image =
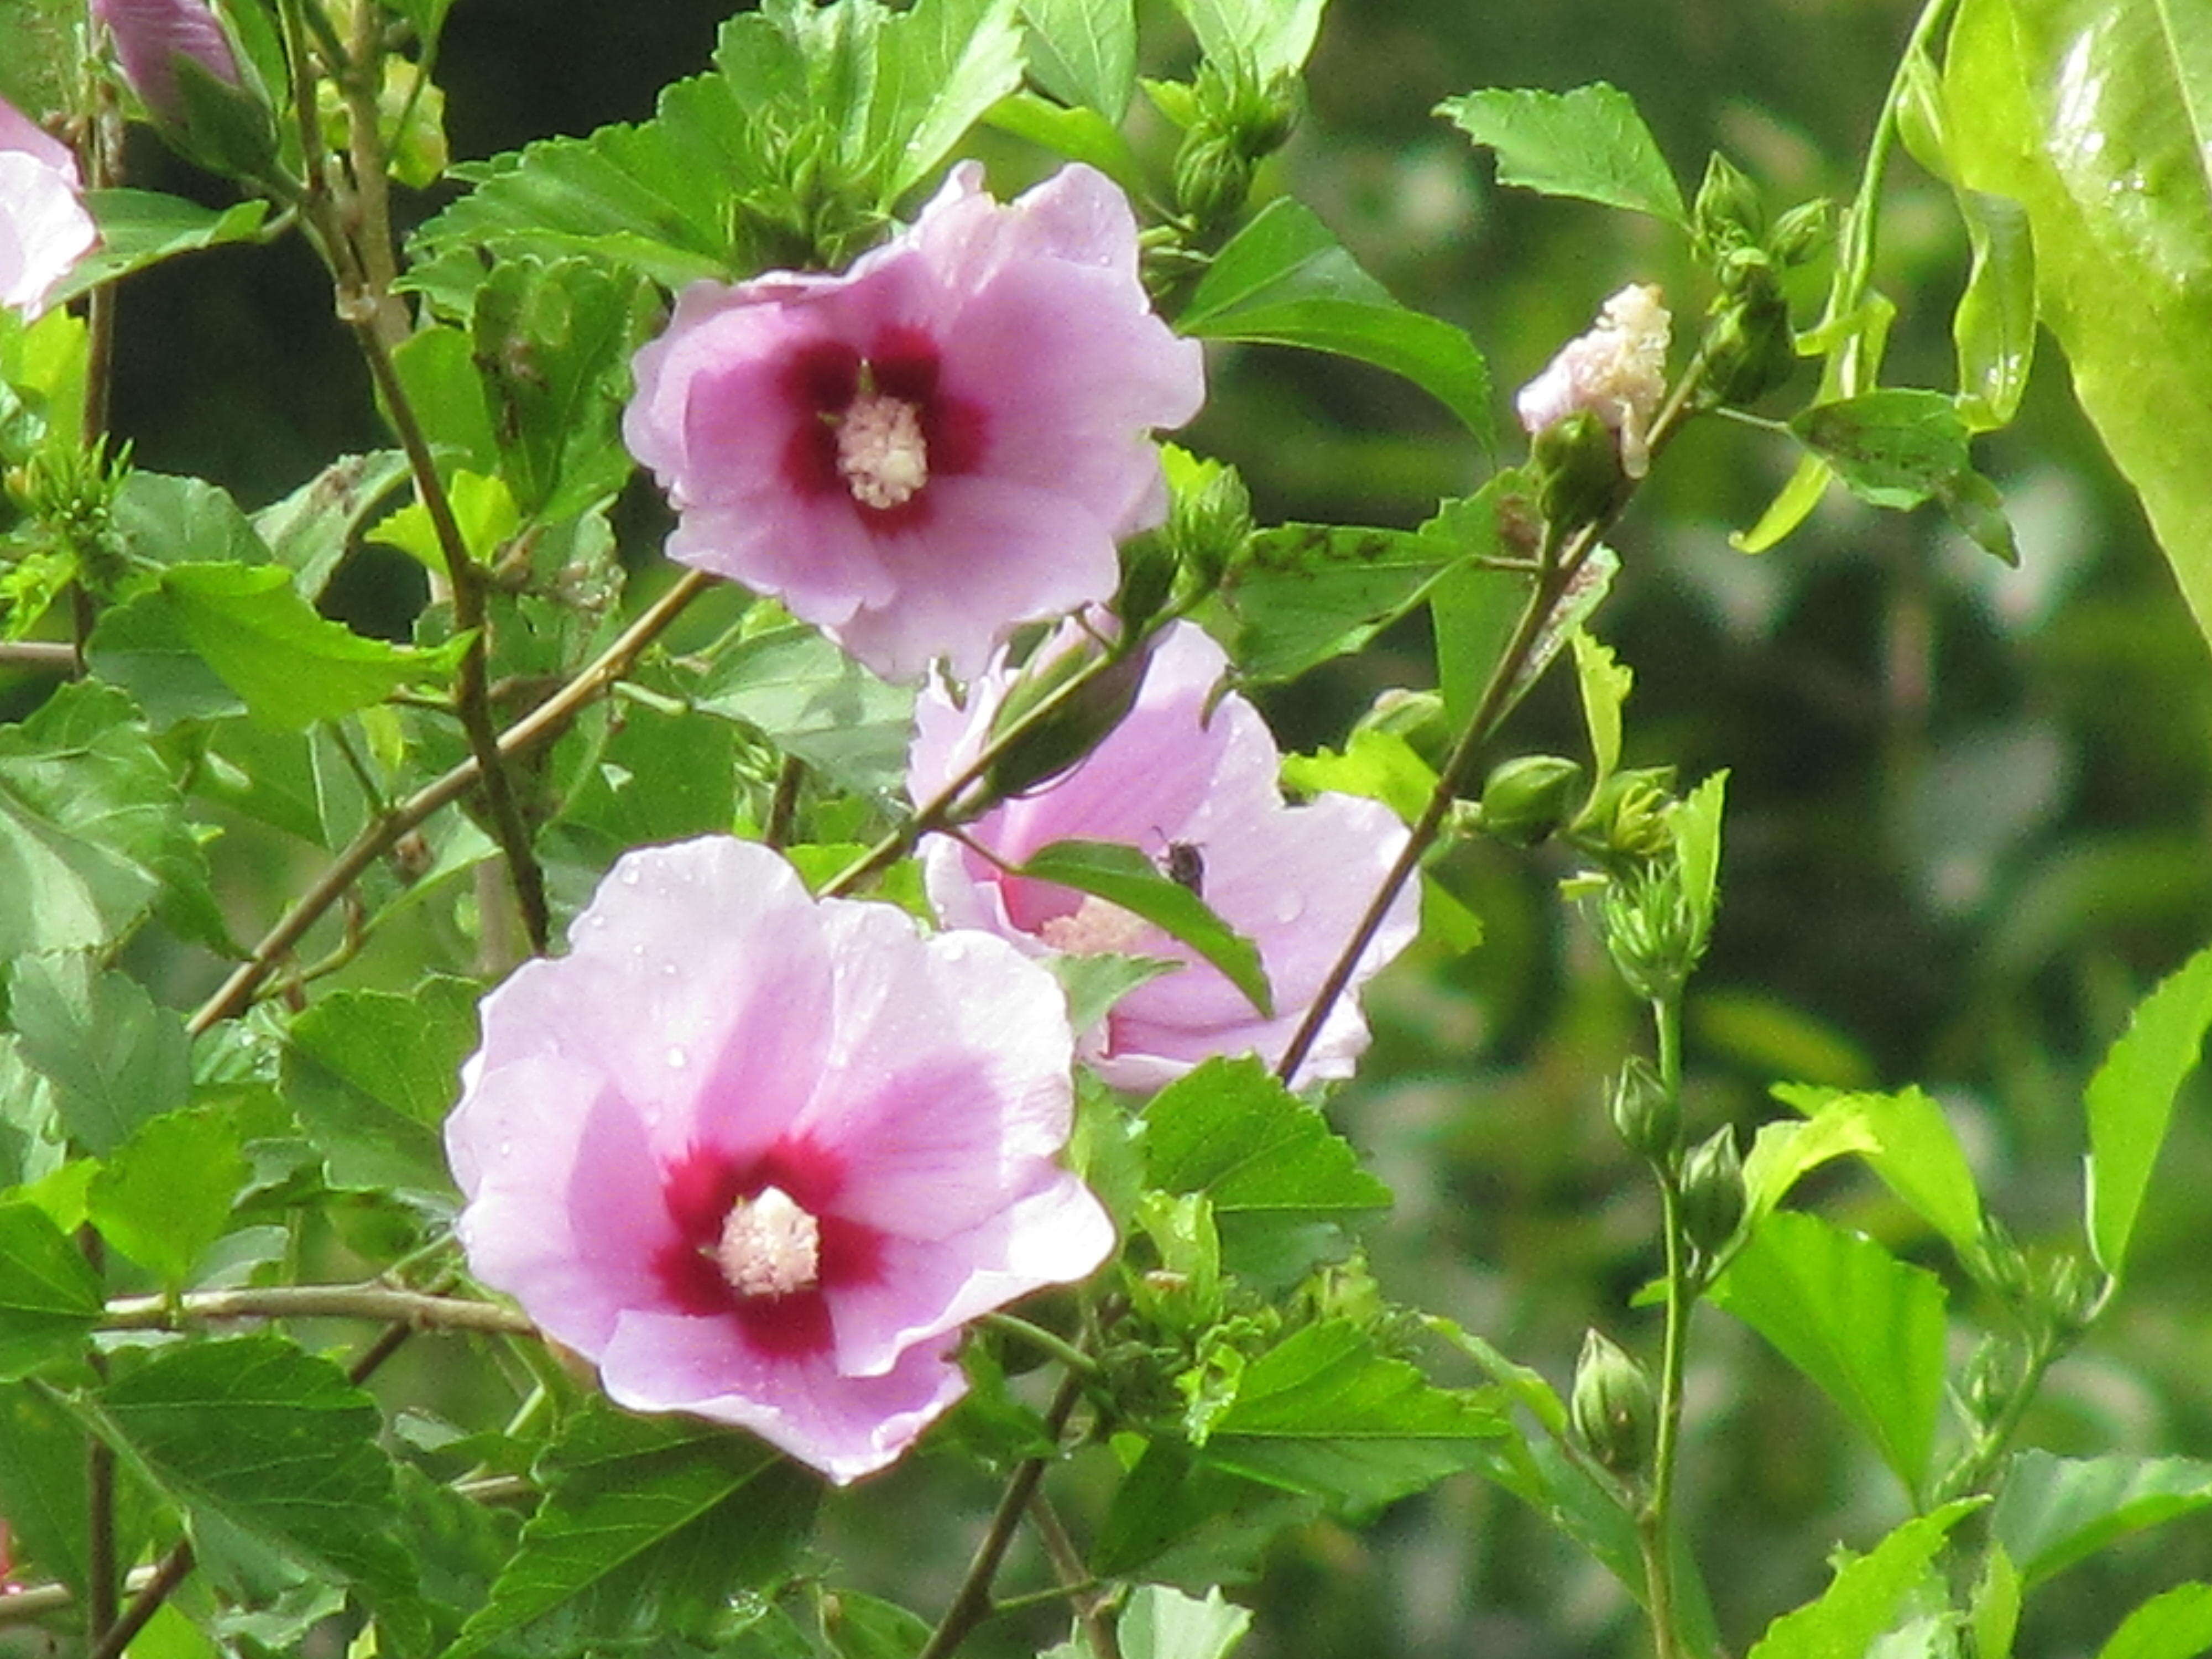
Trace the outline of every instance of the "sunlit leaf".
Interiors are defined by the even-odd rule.
[[[475,988],[465,981],[433,975],[405,994],[366,990],[342,990],[320,998],[291,1023],[283,1073],[286,1093],[327,1163],[333,1182],[349,1186],[397,1185],[440,1191],[448,1187],[439,1127],[458,1097],[459,1064],[478,1044]]]
[[[1238,61],[1250,65],[1263,78],[1278,73],[1296,72],[1304,65],[1316,38],[1326,0],[1176,0],[1176,4],[1191,27],[1205,55],[1219,62]]]
[[[42,1212],[27,1202],[0,1203],[0,1381],[15,1381],[47,1364],[82,1352],[103,1307],[101,1285],[76,1245]]]
[[[1819,1125],[1857,1125],[1865,1135],[1851,1146],[1898,1197],[1946,1238],[1964,1260],[1973,1260],[1983,1231],[1981,1200],[1973,1172],[1941,1105],[1915,1086],[1889,1094],[1784,1084],[1774,1086],[1774,1097]]]
[[[2197,1659],[2212,1647],[2212,1583],[2189,1581],[2162,1592],[2133,1610],[2100,1651],[2097,1659]]]
[[[2017,1566],[2025,1586],[2031,1587],[2121,1539],[2212,1505],[2212,1463],[2178,1457],[2145,1458],[2116,1453],[2085,1459],[2063,1458],[2035,1448],[2016,1455],[2006,1469],[1992,1522],[1994,1534]]]
[[[184,1104],[190,1085],[190,1065],[184,1025],[174,1012],[156,1006],[142,986],[118,970],[100,969],[88,952],[65,952],[21,957],[13,963],[6,980],[9,1006],[22,1060],[53,1083],[57,1111],[72,1141],[102,1157],[121,1145],[142,1121]]]
[[[1802,1212],[1777,1211],[1760,1222],[1711,1291],[1715,1303],[1753,1328],[1835,1402],[1914,1495],[1926,1477],[1944,1382],[1945,1293],[1936,1275],[1899,1261],[1878,1244]]]
[[[1649,214],[1680,226],[1688,222],[1680,188],[1629,95],[1606,83],[1596,82],[1559,94],[1532,89],[1489,88],[1444,101],[1437,112],[1497,155],[1498,182]]]
[[[1224,1659],[1242,1640],[1253,1620],[1249,1610],[1226,1601],[1217,1587],[1202,1598],[1188,1595],[1169,1586],[1146,1583],[1131,1595],[1118,1620],[1115,1631],[1124,1659]]]
[[[100,240],[49,296],[49,304],[58,304],[100,284],[183,253],[257,237],[268,208],[259,200],[246,200],[217,210],[179,198],[137,190],[114,189],[88,192],[86,199],[100,230]]]
[[[1020,10],[1029,30],[1028,70],[1040,85],[1065,105],[1086,106],[1113,126],[1121,121],[1135,84],[1137,37],[1135,10],[1131,0],[1021,0]]]
[[[1832,1659],[1867,1654],[1895,1621],[1906,1600],[1923,1582],[1952,1527],[1985,1500],[1969,1498],[1904,1522],[1864,1555],[1844,1561],[1820,1599],[1775,1620],[1750,1652],[1749,1659]]]
[[[89,1218],[108,1243],[173,1287],[183,1286],[206,1249],[228,1229],[234,1198],[252,1175],[235,1119],[229,1113],[206,1110],[169,1111],[140,1123],[125,1142],[108,1156],[86,1194]]]
[[[694,696],[698,708],[750,725],[779,748],[819,769],[831,783],[869,795],[889,796],[902,787],[913,712],[914,691],[881,681],[811,629],[793,624],[753,635],[721,654]]]
[[[1255,1058],[1211,1059],[1163,1090],[1145,1109],[1140,1144],[1148,1183],[1170,1193],[1204,1193],[1218,1216],[1261,1211],[1327,1213],[1375,1209],[1392,1201],[1389,1188],[1360,1166],[1355,1148],[1331,1130],[1321,1112],[1287,1091]]]
[[[1162,928],[1221,972],[1252,1004],[1263,1018],[1273,1017],[1272,991],[1256,946],[1223,921],[1196,892],[1166,876],[1139,849],[1114,843],[1066,839],[1038,849],[1018,870],[1023,878],[1050,882],[1103,898]]]
[[[2118,1275],[2171,1120],[2176,1091],[2198,1062],[2208,1028],[2212,1028],[2212,950],[2208,948],[2164,981],[2136,1008],[2126,1032],[2114,1043],[2088,1086],[2085,1099],[2090,1142],[2086,1172],[2087,1224],[2093,1254],[2106,1273]]]

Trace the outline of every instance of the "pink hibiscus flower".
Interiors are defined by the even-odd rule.
[[[1211,1055],[1255,1052],[1271,1064],[1279,1060],[1405,840],[1407,830],[1381,803],[1330,793],[1292,807],[1278,788],[1280,753],[1256,708],[1233,692],[1208,705],[1227,664],[1220,647],[1195,624],[1176,623],[1162,634],[1129,714],[1083,763],[1036,790],[1003,804],[963,830],[992,859],[951,837],[934,840],[923,854],[927,890],[947,926],[989,929],[1029,951],[1103,952],[1175,958],[1188,964],[1131,991],[1078,1048],[1109,1083],[1131,1089],[1157,1088]],[[1005,872],[1052,842],[1069,839],[1115,842],[1141,848],[1258,947],[1273,992],[1275,1017],[1265,1019],[1225,977],[1163,932],[1106,901]],[[916,800],[933,795],[979,751],[1013,677],[1001,664],[969,688],[964,709],[938,688],[922,695],[908,785]],[[1369,1036],[1354,994],[1418,931],[1417,896],[1410,887],[1392,908],[1301,1067],[1299,1083],[1347,1076]]]
[[[96,228],[83,204],[77,162],[69,149],[8,103],[0,99],[0,301],[33,320],[46,309],[49,296],[75,264],[96,242]]]
[[[1578,411],[1591,411],[1617,434],[1623,472],[1631,478],[1642,478],[1649,470],[1649,428],[1665,393],[1665,362],[1671,334],[1671,319],[1656,286],[1631,284],[1608,298],[1594,327],[1564,345],[1542,372],[1516,393],[1516,414],[1531,436]]]
[[[149,112],[164,120],[182,124],[186,112],[178,79],[178,59],[190,59],[217,80],[234,87],[242,82],[238,63],[222,25],[204,0],[91,0],[92,16],[108,26],[125,78]]]
[[[569,955],[527,963],[483,1001],[483,1047],[464,1066],[462,1097],[447,1125],[447,1153],[467,1202],[459,1228],[477,1277],[514,1296],[548,1335],[595,1362],[611,1398],[639,1411],[679,1410],[746,1427],[842,1484],[890,1463],[965,1390],[954,1353],[963,1323],[1037,1287],[1084,1277],[1111,1250],[1113,1229],[1095,1197],[1054,1161],[1071,1125],[1070,1035],[1057,983],[999,940],[969,933],[920,939],[911,919],[889,904],[813,900],[784,860],[752,843],[714,836],[626,854],[574,926]]]
[[[1150,429],[1184,423],[1204,400],[1201,348],[1175,337],[1152,310],[1138,276],[1135,220],[1118,188],[1095,170],[1074,165],[1004,207],[981,191],[980,166],[963,163],[910,228],[836,276],[776,272],[734,287],[703,281],[684,290],[668,330],[635,356],[636,393],[623,423],[628,447],[661,479],[680,515],[667,552],[775,596],[884,677],[913,680],[939,654],[972,673],[1011,626],[1109,598],[1117,584],[1116,541],[1160,522],[1167,497]]]

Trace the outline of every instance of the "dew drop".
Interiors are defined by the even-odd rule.
[[[672,959],[660,963],[659,972],[662,977],[669,979],[675,979],[679,972],[678,964]]]
[[[688,1065],[688,1051],[681,1045],[672,1045],[666,1050],[665,1061],[672,1069],[681,1070]]]
[[[1305,908],[1305,901],[1303,896],[1293,892],[1287,892],[1279,896],[1274,908],[1274,918],[1278,922],[1289,923],[1297,921],[1303,914]]]
[[[623,885],[635,887],[641,878],[641,872],[638,864],[635,860],[625,862],[620,868],[619,878]]]
[[[512,1157],[512,1143],[510,1139],[503,1139],[497,1143],[497,1155],[503,1159]]]

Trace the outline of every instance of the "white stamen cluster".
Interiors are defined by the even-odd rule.
[[[1632,283],[1607,301],[1597,325],[1562,348],[1541,374],[1519,391],[1515,405],[1524,428],[1533,434],[1581,410],[1594,413],[1620,436],[1622,470],[1630,478],[1642,477],[1649,468],[1649,427],[1665,392],[1665,360],[1671,336],[1671,318],[1656,286]]]
[[[1036,936],[1050,948],[1072,955],[1133,954],[1145,937],[1147,924],[1134,913],[1094,895],[1087,895],[1074,913],[1046,920],[1036,930]]]
[[[917,408],[905,400],[871,392],[860,394],[848,407],[838,425],[836,465],[856,501],[879,509],[900,506],[921,490],[928,480],[927,447]]]
[[[726,1218],[715,1253],[716,1262],[731,1287],[743,1297],[781,1297],[814,1287],[819,1274],[820,1230],[817,1219],[781,1189],[771,1185],[752,1198],[738,1200]]]

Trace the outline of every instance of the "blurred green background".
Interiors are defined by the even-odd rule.
[[[1721,926],[1689,1001],[1692,1132],[1771,1116],[1771,1080],[1930,1087],[1960,1126],[1995,1211],[2027,1239],[2066,1238],[2079,1223],[2080,1085],[2142,991],[2212,935],[2212,667],[2130,494],[2103,458],[2047,343],[2019,423],[1977,447],[2013,515],[2025,560],[2007,572],[1928,513],[1881,515],[1838,496],[1778,551],[1747,558],[1725,538],[1753,520],[1794,459],[1771,435],[1707,422],[1672,450],[1615,537],[1624,572],[1595,628],[1636,671],[1628,759],[1731,772]],[[1767,187],[1771,207],[1849,191],[1911,14],[1898,0],[1334,0],[1312,70],[1310,114],[1270,182],[1308,200],[1400,298],[1465,325],[1492,360],[1506,461],[1518,455],[1509,397],[1625,281],[1659,280],[1686,325],[1707,297],[1650,222],[1493,188],[1486,163],[1428,112],[1469,88],[1610,81],[1632,94],[1687,186],[1721,146]],[[1555,896],[1566,864],[1485,847],[1455,855],[1482,896],[1486,942],[1465,958],[1404,963],[1372,995],[1377,1048],[1336,1110],[1400,1196],[1369,1241],[1385,1290],[1458,1319],[1563,1384],[1585,1324],[1649,1346],[1652,1319],[1626,1304],[1652,1269],[1653,1204],[1603,1121],[1602,1081],[1644,1033],[1587,926]],[[252,507],[287,492],[336,453],[378,443],[365,379],[307,255],[297,247],[222,250],[149,273],[124,292],[114,419],[144,467],[214,477]],[[1619,1588],[1507,1498],[1463,1478],[1359,1532],[1316,1526],[1276,1547],[1255,1589],[1257,1655],[1558,1656],[1642,1650]],[[1832,1542],[1866,1542],[1901,1516],[1901,1499],[1871,1457],[1850,1450],[1828,1407],[1719,1316],[1698,1325],[1684,1501],[1727,1634],[1736,1646],[1825,1583]],[[1243,467],[1263,517],[1413,526],[1492,465],[1415,390],[1340,361],[1249,349],[1215,359],[1212,403],[1187,441]],[[660,84],[703,66],[724,8],[696,0],[458,0],[440,66],[457,159],[647,114]],[[2197,1195],[2212,1182],[2212,1124],[2191,1087],[2140,1235],[2138,1277],[2084,1352],[2056,1372],[2027,1438],[2052,1448],[2212,1453],[2212,1332]],[[1966,244],[1944,190],[1900,160],[1884,218],[1878,283],[1901,307],[1887,379],[1945,387]],[[2212,1570],[2212,1522],[2197,1520],[2077,1567],[2030,1602],[2022,1655],[2088,1652],[2151,1589]],[[927,1459],[845,1509],[838,1535],[854,1582],[935,1603],[969,1544],[957,1528],[914,1528]],[[1331,742],[1377,689],[1430,682],[1426,636],[1408,623],[1360,662],[1272,708],[1286,740]],[[400,631],[422,595],[412,566],[369,555],[350,568],[331,602],[362,625]],[[1831,1212],[1936,1264],[1905,1214],[1858,1177],[1833,1177],[1814,1191]],[[1582,749],[1570,686],[1555,675],[1510,727],[1502,753]],[[142,133],[132,156],[138,181],[217,200]],[[976,1650],[1031,1651],[1050,1620],[994,1626]],[[637,489],[623,517],[641,560],[659,532],[655,502]],[[1181,35],[1155,5],[1157,68],[1178,67]]]

